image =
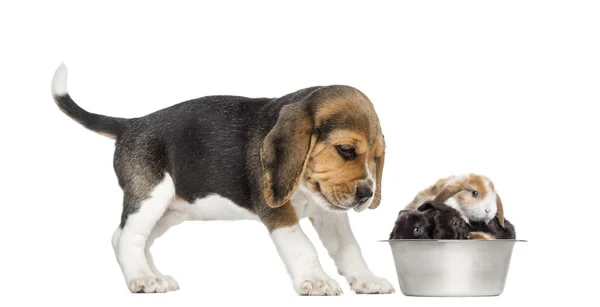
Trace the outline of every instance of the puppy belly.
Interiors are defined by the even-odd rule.
[[[248,210],[236,204],[228,199],[216,194],[213,194],[190,203],[182,200],[174,200],[169,208],[170,214],[178,214],[183,215],[185,220],[258,220],[257,216]]]

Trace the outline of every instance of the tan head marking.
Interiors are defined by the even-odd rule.
[[[301,102],[288,105],[281,111],[279,120],[265,139],[261,153],[261,160],[263,164],[265,187],[265,197],[269,206],[276,207],[287,201],[302,180],[323,206],[334,211],[354,208],[361,210],[365,207],[376,208],[381,200],[381,185],[385,145],[378,118],[372,104],[365,95],[353,88],[345,86],[331,86],[322,88],[312,93]]]

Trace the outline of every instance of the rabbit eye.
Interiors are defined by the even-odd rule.
[[[457,226],[458,224],[457,220],[456,222],[455,220],[453,223],[454,226]]]
[[[472,193],[471,193],[473,197],[477,197],[478,196],[478,192],[476,191],[472,191]]]
[[[421,230],[417,227],[415,228],[414,229],[414,233],[418,234],[420,231]]]

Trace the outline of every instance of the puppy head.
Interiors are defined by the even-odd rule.
[[[434,200],[438,202],[444,202],[461,211],[467,220],[480,221],[488,222],[497,216],[501,226],[504,228],[504,213],[501,200],[495,189],[491,180],[484,176],[473,174],[452,178],[439,193]]]
[[[381,184],[385,150],[385,144],[378,117],[370,100],[362,93],[354,88],[346,86],[328,86],[317,88],[308,94],[295,98],[294,102],[283,107],[277,122],[265,138],[261,152],[261,157],[265,187],[264,193],[268,206],[275,207],[283,205],[299,186],[323,208],[330,211],[345,211],[351,209],[361,211],[367,208],[376,208],[381,200]]]
[[[431,239],[431,235],[433,230],[433,226],[425,215],[419,212],[405,210],[401,210],[399,214],[392,231],[389,236],[389,240],[396,239]]]

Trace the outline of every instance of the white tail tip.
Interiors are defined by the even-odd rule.
[[[67,88],[67,75],[68,77],[67,67],[63,64],[65,63],[61,63],[61,65],[56,69],[52,82],[52,92],[53,96],[62,96],[67,94],[68,93]]]

